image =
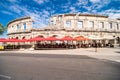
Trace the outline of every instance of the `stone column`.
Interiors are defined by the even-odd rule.
[[[24,23],[21,23],[20,26],[21,26],[21,30],[24,30]]]
[[[26,29],[29,30],[32,28],[32,23],[33,22],[29,21],[27,22],[26,23]]]
[[[66,20],[65,18],[63,24],[64,28],[66,28]]]
[[[104,29],[107,30],[108,29],[108,25],[106,21],[104,23]]]
[[[74,20],[71,20],[71,24],[70,28],[73,29],[74,29]]]
[[[88,27],[88,20],[84,19],[83,23],[83,27],[84,29]]]
[[[60,26],[63,30],[64,28],[64,13],[62,16],[61,26]]]
[[[11,26],[11,32],[14,32],[13,26]]]
[[[98,21],[96,21],[98,20],[94,21],[94,30],[98,29]]]

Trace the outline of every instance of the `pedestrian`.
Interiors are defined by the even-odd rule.
[[[97,48],[98,46],[97,42],[95,42],[95,52],[97,52]]]

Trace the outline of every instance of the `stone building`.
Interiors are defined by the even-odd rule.
[[[36,36],[47,37],[54,36],[60,38],[66,36],[76,37],[77,36],[82,36],[86,37],[90,39],[89,42],[96,40],[102,43],[109,43],[113,44],[120,43],[120,19],[111,19],[107,16],[91,14],[58,14],[60,15],[55,15],[51,16],[49,24],[44,28],[32,28],[33,24],[33,20],[29,17],[21,18],[11,21],[8,24],[8,38],[16,38],[21,39],[25,38],[28,39]]]

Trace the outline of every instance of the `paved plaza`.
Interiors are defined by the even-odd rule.
[[[0,53],[17,53],[32,54],[58,54],[73,55],[87,55],[87,56],[99,59],[108,60],[118,62],[120,62],[120,47],[116,48],[98,48],[98,50],[99,51],[95,52],[95,48],[85,48],[71,49],[60,49],[54,50],[56,49],[52,50],[23,50],[21,51],[22,50],[12,51],[1,51]]]

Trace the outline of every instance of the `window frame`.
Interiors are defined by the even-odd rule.
[[[104,22],[99,22],[98,27],[100,28],[104,28]]]
[[[84,28],[83,27],[83,21],[79,20],[77,22],[77,27],[80,29]],[[81,25],[79,27],[79,22]]]
[[[94,21],[89,21],[89,25],[91,25],[91,26],[88,27],[90,28],[94,28]],[[90,24],[92,23],[92,25]]]
[[[66,22],[66,27],[69,28],[71,27],[71,21],[69,20],[67,21]],[[69,23],[69,24],[68,25],[68,23]]]

